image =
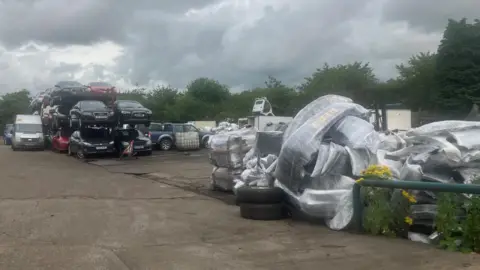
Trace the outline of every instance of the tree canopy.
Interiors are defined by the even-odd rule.
[[[475,20],[471,23],[464,19],[457,21],[449,20],[446,26],[443,37],[436,52],[420,52],[412,56],[406,62],[397,64],[398,76],[387,81],[380,81],[369,63],[360,61],[336,65],[326,63],[297,85],[287,85],[279,78],[268,76],[263,86],[238,92],[231,92],[229,87],[213,78],[195,78],[182,90],[167,86],[160,86],[153,89],[134,89],[121,93],[119,99],[135,99],[153,111],[154,119],[161,121],[171,121],[180,122],[196,120],[213,120],[236,119],[250,115],[255,98],[268,97],[275,115],[292,116],[304,106],[319,96],[327,94],[338,94],[350,97],[356,102],[370,108],[375,104],[402,103],[414,111],[454,111],[466,115],[473,104],[480,100],[480,20]],[[0,129],[5,124],[11,122],[15,114],[26,112],[30,99],[30,93],[26,90],[0,95]]]

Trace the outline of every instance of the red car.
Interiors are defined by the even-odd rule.
[[[86,85],[91,93],[102,94],[106,94],[111,96],[111,101],[106,102],[108,103],[112,103],[109,105],[112,105],[116,100],[116,88],[110,84],[105,82],[91,82]]]
[[[116,88],[108,83],[102,82],[90,82],[87,86],[90,92],[105,94],[112,94],[116,93]]]
[[[72,132],[68,130],[64,130],[60,129],[52,138],[52,149],[53,151],[64,152],[68,151],[69,139],[71,135]]]

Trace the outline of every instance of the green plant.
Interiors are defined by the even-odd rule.
[[[453,251],[459,250],[463,252],[480,252],[480,196],[476,195],[472,195],[471,197],[466,197],[463,195],[448,193],[441,193],[438,195],[437,204],[436,229],[442,235],[442,239],[439,244],[442,248]],[[479,184],[480,180],[478,177],[474,177],[472,184]]]
[[[409,215],[410,211],[410,205],[416,202],[415,197],[403,189],[401,192],[390,189],[371,187],[366,187],[364,191],[364,197],[366,208],[364,213],[363,222],[366,232],[376,235],[383,235],[392,237],[400,235],[404,236],[408,231],[408,227],[412,224],[413,220]],[[360,182],[366,179],[371,178],[388,180],[392,177],[390,169],[386,166],[376,165],[372,165],[360,173],[362,177],[356,181]]]

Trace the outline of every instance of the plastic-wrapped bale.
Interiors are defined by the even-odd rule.
[[[284,136],[285,140],[289,137],[297,130],[306,122],[312,117],[321,112],[325,108],[332,104],[339,103],[350,103],[354,102],[350,99],[342,96],[336,95],[326,95],[318,98],[307,105],[301,110],[297,113],[292,122],[289,123],[285,131]]]
[[[214,166],[227,168],[238,169],[243,167],[243,159],[246,153],[252,148],[255,141],[255,135],[256,131],[252,128],[247,130],[241,130],[212,136],[210,143],[210,161]]]
[[[288,126],[288,123],[281,122],[277,123],[273,123],[269,122],[271,123],[267,123],[264,129],[264,131],[281,131],[283,133],[285,132]]]
[[[277,156],[281,153],[280,152],[282,146],[283,136],[283,132],[279,131],[259,131],[256,135],[255,147],[255,151],[260,154],[262,155],[269,154],[273,154]]]
[[[346,116],[355,116],[363,118],[368,115],[368,111],[360,105],[352,103],[335,103],[326,107],[313,117],[307,121],[289,137],[284,142],[279,156],[275,173],[276,178],[284,185],[296,193],[300,192],[300,183],[305,173],[305,167],[313,162],[313,158],[318,155],[324,136],[335,123]]]
[[[232,191],[235,184],[235,179],[239,179],[242,172],[242,170],[234,170],[227,168],[214,167],[212,172],[211,179],[211,184],[215,189],[219,189],[225,191]]]
[[[381,141],[379,134],[375,130],[372,124],[363,119],[353,116],[347,116],[340,120],[331,128],[327,134],[334,143],[347,147],[346,148],[350,157],[352,170],[351,174],[356,176],[360,175],[361,171],[367,168],[369,165],[377,163],[376,157],[375,153],[376,153]]]
[[[181,132],[179,133],[175,133],[175,145],[178,150],[196,150],[200,149],[200,143],[199,136],[197,132]]]

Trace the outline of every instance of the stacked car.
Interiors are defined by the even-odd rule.
[[[55,151],[64,151],[79,158],[84,158],[94,154],[105,154],[122,153],[132,142],[133,152],[151,154],[151,140],[141,132],[135,129],[135,125],[140,124],[147,127],[150,125],[152,112],[136,101],[124,100],[117,100],[115,87],[107,83],[99,82],[93,82],[86,85],[73,81],[61,81],[35,97],[30,107],[33,114],[41,115],[45,135],[50,138],[51,146]],[[126,124],[126,129],[122,126]]]

